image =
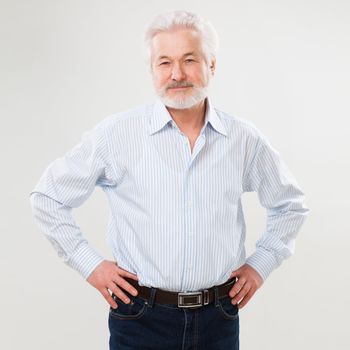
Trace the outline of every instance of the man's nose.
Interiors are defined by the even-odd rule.
[[[174,64],[172,70],[172,74],[171,76],[172,80],[179,81],[183,80],[185,78],[185,74],[180,64]]]

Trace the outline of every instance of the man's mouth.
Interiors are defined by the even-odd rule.
[[[175,90],[180,90],[189,88],[191,86],[187,86],[183,87],[172,87],[168,89]]]

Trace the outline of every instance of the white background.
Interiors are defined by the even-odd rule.
[[[110,114],[153,101],[154,95],[150,77],[142,56],[142,37],[145,26],[157,13],[172,9],[185,9],[197,12],[212,22],[219,34],[221,45],[211,96],[217,108],[255,123],[280,153],[305,193],[310,213],[298,236],[295,255],[273,272],[248,305],[241,310],[241,350],[350,349],[349,330],[349,305],[350,287],[349,264],[350,226],[349,183],[350,173],[349,148],[350,6],[347,0],[314,1],[310,0],[182,1],[87,1],[1,0],[0,23],[0,94],[1,209],[0,302],[0,349],[78,349],[91,350],[108,348],[108,306],[102,295],[62,262],[34,223],[30,207],[29,194],[47,165],[79,142],[82,133]],[[93,247],[110,259],[112,255],[105,241],[107,218],[107,200],[99,188],[73,215]],[[255,193],[242,196],[247,224],[247,252],[252,252],[255,241],[265,226],[265,210],[261,207]]]

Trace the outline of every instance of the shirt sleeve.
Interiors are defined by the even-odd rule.
[[[81,232],[72,215],[72,209],[81,205],[91,194],[96,186],[115,186],[112,174],[111,167],[109,166],[107,148],[105,144],[104,132],[101,122],[96,127],[84,133],[79,143],[63,156],[50,163],[43,173],[35,187],[30,193],[30,201],[34,219],[46,237],[51,243],[60,258],[69,266],[81,274],[86,280],[91,273],[104,258],[90,246],[88,242]]]
[[[255,153],[244,182],[244,192],[257,192],[261,205],[266,208],[267,215],[266,228],[256,243],[256,248],[254,253],[246,259],[246,263],[253,267],[261,276],[265,280],[271,272],[281,264],[283,260],[291,256],[294,252],[296,236],[307,216],[309,210],[304,203],[305,196],[287,166],[281,158],[278,152],[274,149],[266,138],[262,134],[258,140]]]

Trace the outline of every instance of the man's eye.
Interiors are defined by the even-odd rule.
[[[160,65],[166,65],[170,63],[168,62],[164,62],[160,63]]]
[[[186,59],[186,62],[194,62],[194,60],[192,59]]]

